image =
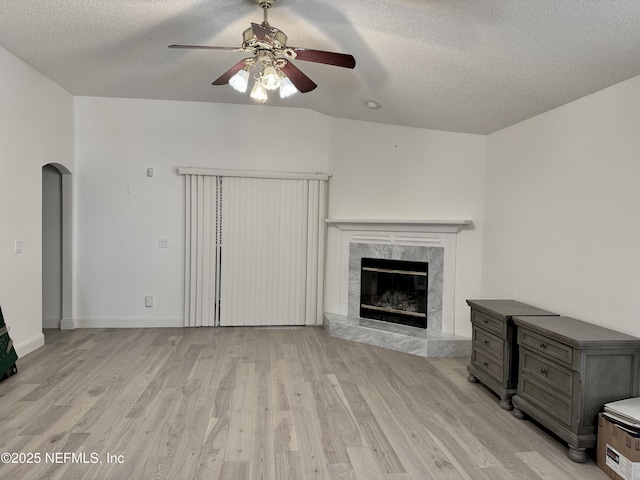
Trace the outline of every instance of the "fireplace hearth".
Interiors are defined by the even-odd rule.
[[[400,324],[425,329],[427,324],[428,262],[422,262],[384,259],[376,258],[361,258],[361,269],[360,317]]]

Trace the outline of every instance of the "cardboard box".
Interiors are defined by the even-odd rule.
[[[636,437],[604,417],[600,413],[598,423],[597,446],[597,465],[611,478],[615,480],[640,480],[640,437]]]

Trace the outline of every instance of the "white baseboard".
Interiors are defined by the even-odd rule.
[[[183,317],[133,317],[115,318],[77,318],[73,319],[73,326],[70,328],[155,328],[178,327],[184,327]],[[64,328],[69,328],[69,322],[66,322]]]
[[[19,359],[36,350],[41,347],[45,345],[45,337],[41,332],[40,334],[30,339],[19,344],[13,344]]]

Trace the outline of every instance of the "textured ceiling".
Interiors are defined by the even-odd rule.
[[[336,117],[460,132],[490,133],[621,81],[640,74],[640,0],[279,0],[269,13],[269,22],[289,35],[289,45],[354,54],[358,65],[352,70],[300,61],[293,62],[320,86],[312,92],[285,99],[270,99],[268,105],[308,108]],[[262,20],[262,11],[253,0],[1,0],[0,5],[0,45],[75,95],[181,100],[251,104],[251,100],[227,86],[211,86],[211,82],[246,55],[241,52],[167,49],[170,44],[240,46],[242,30]],[[381,103],[381,110],[366,109],[367,99]]]

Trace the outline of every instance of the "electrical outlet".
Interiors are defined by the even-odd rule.
[[[161,237],[163,238],[159,238],[159,248],[169,248],[169,239],[165,237]]]
[[[153,297],[151,296],[146,296],[145,299],[145,307],[152,307],[153,305]]]

